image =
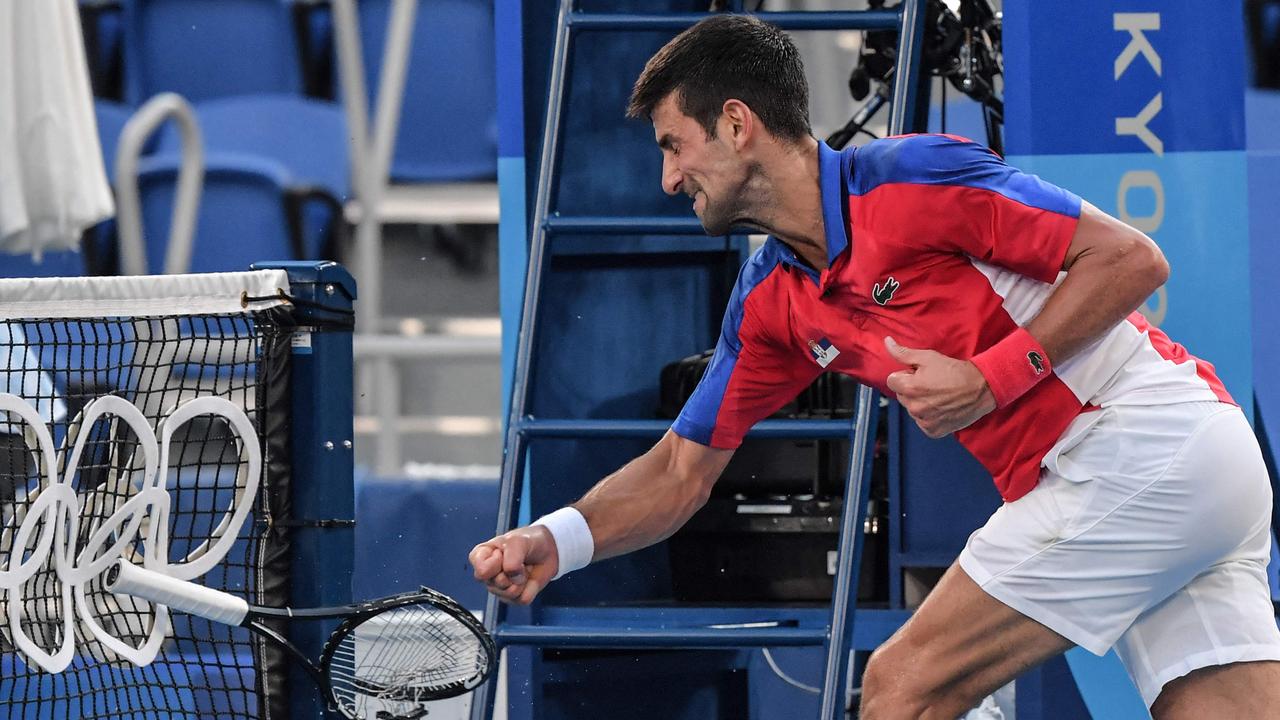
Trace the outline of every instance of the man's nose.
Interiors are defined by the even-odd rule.
[[[674,195],[681,191],[682,179],[682,175],[680,171],[673,163],[664,157],[662,173],[662,186],[665,193],[669,195]]]

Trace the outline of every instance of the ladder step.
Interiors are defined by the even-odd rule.
[[[704,229],[696,217],[640,216],[573,216],[553,215],[547,217],[544,224],[547,229],[563,234],[637,234],[660,235],[705,235]]]
[[[497,630],[494,637],[500,645],[526,645],[561,648],[685,648],[804,646],[820,646],[826,642],[827,628],[770,627],[752,628],[625,628],[601,626],[502,625]]]
[[[651,235],[606,233],[595,235],[559,235],[549,247],[555,256],[611,256],[632,259],[638,256],[669,255],[691,253],[744,253],[748,248],[747,238],[740,236],[673,235],[666,234]]]
[[[862,30],[897,29],[900,24],[900,13],[896,10],[866,10],[862,11],[768,12],[753,13],[756,17],[787,30]],[[674,13],[652,14],[628,13],[591,13],[577,12],[569,14],[568,21],[571,28],[578,31],[669,30],[682,30],[707,17],[710,13]]]
[[[519,431],[528,437],[583,438],[627,438],[660,436],[670,428],[672,422],[663,420],[603,420],[539,419],[527,418],[519,424]],[[836,439],[847,438],[853,430],[853,420],[768,420],[758,423],[747,435],[752,438],[818,439]]]

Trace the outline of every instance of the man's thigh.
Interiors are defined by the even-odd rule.
[[[868,671],[876,673],[881,681],[864,700],[864,714],[875,718],[877,703],[901,705],[905,697],[927,702],[929,710],[925,716],[954,717],[1025,671],[1070,648],[1074,644],[1051,629],[1001,603],[981,589],[957,564],[953,564],[913,616],[878,650]],[[910,716],[895,712],[881,712],[882,717]]]
[[[1215,672],[1199,672],[1218,666],[1234,669],[1221,677],[1232,682],[1247,680],[1256,670],[1248,667],[1258,661],[1280,661],[1280,634],[1277,630],[1266,571],[1266,559],[1271,543],[1270,528],[1262,527],[1253,542],[1243,545],[1239,557],[1215,565],[1158,605],[1143,613],[1114,647],[1146,703],[1152,708],[1183,679],[1194,676],[1202,678],[1219,677]],[[1280,697],[1280,682],[1275,682],[1271,693],[1248,692],[1245,697]],[[1267,716],[1219,714],[1220,717],[1262,717]],[[1270,717],[1280,717],[1279,703]],[[1219,687],[1220,683],[1208,683],[1205,688]],[[1205,693],[1193,690],[1192,695],[1201,696]]]
[[[1263,661],[1239,663],[1202,668],[1167,684],[1152,708],[1154,720],[1201,720],[1205,718],[1280,718],[1280,662]]]
[[[1268,559],[1271,494],[1264,463],[1243,414],[1236,408],[1215,403],[1185,403],[1177,406],[1103,409],[1082,440],[1063,453],[1048,456],[1040,484],[1027,495],[1000,508],[984,527],[972,535],[958,561],[969,576],[998,601],[1041,622],[1099,656],[1121,640],[1141,616],[1166,602],[1174,625],[1197,615],[1197,607],[1169,601],[1199,577],[1235,562],[1253,567],[1250,576],[1227,587],[1205,586],[1200,599],[1244,596],[1270,607],[1265,581],[1255,578]],[[1192,655],[1198,650],[1183,631],[1162,634],[1176,642],[1175,655]],[[1215,573],[1233,580],[1239,573]],[[1171,665],[1157,663],[1157,675]]]

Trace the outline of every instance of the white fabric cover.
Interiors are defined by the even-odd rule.
[[[128,317],[227,313],[264,309],[284,302],[278,294],[291,290],[285,270],[259,270],[255,271],[154,276],[71,277],[27,279],[0,279],[0,319],[104,317]],[[253,302],[246,307],[242,301],[245,297],[268,297],[274,299]]]
[[[114,214],[114,204],[104,169],[93,106],[76,0],[0,0],[0,252],[30,253],[38,259],[44,250],[78,249],[81,233],[87,228]]]

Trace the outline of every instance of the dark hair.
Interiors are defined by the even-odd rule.
[[[790,37],[778,28],[749,15],[719,14],[701,21],[681,33],[660,49],[648,62],[634,85],[627,112],[629,118],[651,117],[654,108],[672,92],[676,92],[680,111],[699,122],[709,137],[715,137],[715,127],[726,99],[739,99],[759,116],[767,130],[781,138],[794,141],[809,137],[808,90],[800,56]]]

